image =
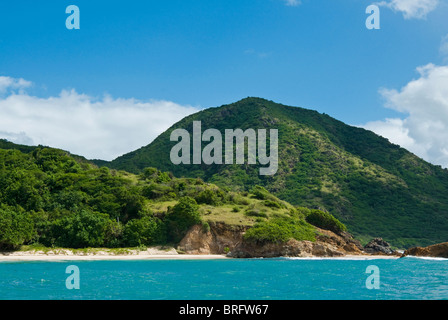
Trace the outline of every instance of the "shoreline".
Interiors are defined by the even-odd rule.
[[[224,255],[200,255],[184,254],[177,252],[174,248],[158,247],[152,247],[145,250],[140,250],[129,248],[125,248],[117,252],[106,248],[89,248],[85,250],[69,249],[63,248],[44,250],[30,250],[7,252],[0,252],[0,262],[11,261],[84,261],[117,260],[190,260],[213,259],[229,259]]]
[[[0,262],[13,262],[40,261],[44,262],[73,261],[111,261],[150,260],[206,260],[239,259],[237,258],[230,258],[223,254],[186,254],[178,253],[174,248],[170,250],[163,250],[156,248],[150,248],[145,251],[131,250],[124,254],[111,252],[101,249],[97,249],[85,252],[74,252],[69,249],[65,249],[49,250],[48,252],[38,251],[28,251],[0,252]],[[365,260],[388,259],[397,259],[401,258],[397,256],[379,255],[347,255],[339,257],[283,257],[261,258],[251,258],[254,259],[274,259],[297,260]]]
[[[22,255],[6,256],[0,255],[0,262],[51,262],[78,261],[115,261],[150,260],[222,260],[226,259],[245,260],[240,258],[231,258],[224,255],[202,255],[180,254],[178,255],[103,255],[99,256],[77,255]],[[383,256],[347,256],[343,257],[283,257],[261,258],[247,258],[245,259],[260,260],[278,259],[293,260],[345,260],[349,261],[384,260],[399,259],[399,257]]]
[[[402,258],[400,256],[388,255],[345,255],[347,256],[331,257],[317,257],[319,256],[311,257],[278,257],[280,258],[284,258],[294,260],[362,260],[360,261],[369,260],[389,260],[393,259],[393,260]]]
[[[163,255],[164,254],[156,255],[38,255],[34,255],[0,255],[0,262],[15,262],[38,261],[48,262],[69,261],[115,261],[122,260],[120,261],[141,260],[204,260],[227,259],[232,259],[222,255],[191,255],[187,254],[169,255],[171,254]]]

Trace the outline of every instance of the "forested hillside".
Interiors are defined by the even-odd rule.
[[[3,145],[9,149],[0,149],[0,249],[17,249],[24,245],[76,248],[97,247],[144,247],[154,245],[176,245],[191,226],[201,224],[204,232],[209,231],[211,222],[223,222],[229,225],[256,226],[246,236],[247,240],[258,242],[284,242],[291,238],[314,241],[316,230],[311,224],[339,232],[347,229],[332,216],[321,211],[294,207],[272,195],[263,188],[256,186],[249,191],[240,193],[225,190],[196,178],[176,178],[170,173],[160,171],[154,168],[147,168],[137,175],[106,168],[99,168],[85,160],[61,150],[42,147],[26,148],[3,141]]]
[[[296,205],[327,210],[346,224],[351,232],[363,239],[381,236],[397,246],[425,245],[447,241],[448,219],[448,171],[438,166],[431,165],[406,150],[367,130],[347,125],[327,115],[301,108],[286,106],[258,98],[248,98],[235,103],[215,108],[209,108],[185,118],[174,125],[147,146],[122,156],[109,163],[98,163],[109,167],[139,173],[148,166],[171,172],[178,177],[199,177],[208,182],[240,191],[248,191],[256,185],[261,185],[281,199]],[[170,160],[170,150],[177,142],[170,142],[170,134],[174,129],[183,128],[192,133],[192,121],[201,121],[202,129],[215,128],[222,132],[226,129],[279,129],[279,170],[274,176],[259,176],[257,165],[173,165]]]

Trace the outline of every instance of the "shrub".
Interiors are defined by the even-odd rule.
[[[157,183],[166,183],[170,181],[171,181],[171,177],[169,173],[165,172],[160,172],[159,170],[156,180]]]
[[[308,223],[302,220],[291,218],[276,218],[268,221],[258,223],[247,231],[244,236],[245,240],[258,243],[285,243],[290,239],[315,241],[315,229]]]
[[[202,232],[204,233],[208,233],[210,230],[210,226],[208,222],[204,222],[202,225]]]
[[[197,203],[204,204],[212,205],[214,206],[219,204],[221,199],[218,196],[216,192],[210,189],[206,189],[206,190],[200,192],[196,198]]]
[[[257,209],[250,209],[245,212],[246,217],[247,216],[252,217],[261,217],[266,218],[268,217],[266,213],[261,211]]]
[[[158,170],[156,168],[150,167],[144,168],[141,174],[141,177],[144,179],[153,179],[157,176]]]
[[[336,233],[340,233],[347,230],[346,226],[343,224],[332,215],[330,213],[319,210],[314,209],[309,211],[311,212],[306,216],[306,221],[315,226],[324,229],[332,231]]]
[[[295,207],[297,208],[290,209],[290,214],[295,216],[301,219],[305,219],[307,215],[311,212],[311,209],[303,207]]]
[[[269,200],[265,200],[263,203],[265,206],[273,208],[279,209],[283,207],[282,204],[276,201]]]
[[[171,198],[173,195],[170,193],[174,193],[175,196],[174,190],[170,187],[165,185],[153,183],[152,182],[149,186],[145,186],[142,190],[142,195],[147,198],[150,199],[158,199],[168,195]]]
[[[3,204],[0,208],[0,248],[5,249],[15,249],[26,242],[31,240],[35,233],[34,229],[34,225],[30,214],[26,212],[22,209],[18,207],[18,208],[9,207]]]
[[[258,186],[253,187],[251,191],[255,198],[261,200],[266,200],[268,197],[269,193],[266,189],[262,187],[257,185]]]
[[[167,198],[172,199],[176,199],[177,197],[177,196],[175,192],[169,192],[167,196]]]
[[[141,180],[142,179],[149,180],[153,180],[158,183],[166,183],[172,180],[170,173],[158,171],[156,168],[150,167],[143,169],[143,171],[140,175]]]
[[[258,186],[253,187],[251,191],[252,195],[253,193],[254,198],[261,200],[265,200],[269,202],[266,203],[273,204],[274,202],[281,206],[282,208],[284,205],[280,203],[278,198],[277,198],[268,191],[263,187],[256,185]]]
[[[51,233],[52,241],[57,246],[75,248],[98,247],[104,246],[105,242],[105,238],[108,227],[111,222],[106,214],[98,213],[85,210],[81,210],[81,211],[59,219],[54,222],[51,228]]]
[[[123,229],[124,229],[122,224],[118,222],[114,221],[110,221],[106,229],[105,236],[105,246],[108,247],[113,248],[117,248],[121,246],[122,245]]]
[[[199,207],[197,203],[193,198],[189,197],[182,197],[179,201],[174,207],[170,209],[166,217],[166,221],[168,233],[168,239],[176,243],[179,242],[186,233],[191,226],[201,223],[201,218],[199,212]]]
[[[84,192],[78,191],[69,191],[71,190],[65,191],[66,190],[59,192],[55,197],[55,201],[54,206],[58,205],[61,208],[69,210],[76,210],[80,208],[86,203],[87,203],[88,196]]]
[[[125,245],[133,247],[153,245],[153,244],[162,243],[166,240],[164,227],[162,222],[158,219],[150,216],[147,216],[140,219],[134,219],[128,222],[125,226],[123,232],[123,241]]]
[[[119,193],[118,197],[122,207],[121,210],[121,220],[126,221],[130,220],[139,216],[140,212],[144,207],[144,201],[145,201],[144,197],[140,195],[141,190],[136,187],[134,188],[126,189],[122,188]]]
[[[248,205],[250,204],[249,200],[241,196],[237,195],[235,195],[231,200],[234,204],[241,205]]]
[[[196,178],[194,183],[197,185],[204,185],[205,183],[202,179],[198,177],[199,178]]]

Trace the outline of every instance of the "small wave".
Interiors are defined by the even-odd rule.
[[[448,258],[435,257],[431,257],[417,256],[407,255],[409,256],[403,257],[406,258],[412,258],[425,260],[438,261],[448,261]]]
[[[282,257],[276,258],[274,259],[289,260],[346,260],[351,261],[376,260],[393,259],[397,259],[400,257],[394,256],[344,256],[340,257]]]

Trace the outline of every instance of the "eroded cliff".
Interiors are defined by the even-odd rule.
[[[190,254],[228,254],[229,257],[241,258],[270,257],[335,257],[349,255],[359,255],[363,254],[362,247],[360,243],[347,233],[336,234],[332,231],[316,228],[316,242],[291,239],[285,243],[259,243],[246,241],[243,236],[249,227],[245,226],[233,226],[218,222],[216,223],[210,223],[210,230],[205,232],[200,225],[193,226],[179,244],[178,249]]]

